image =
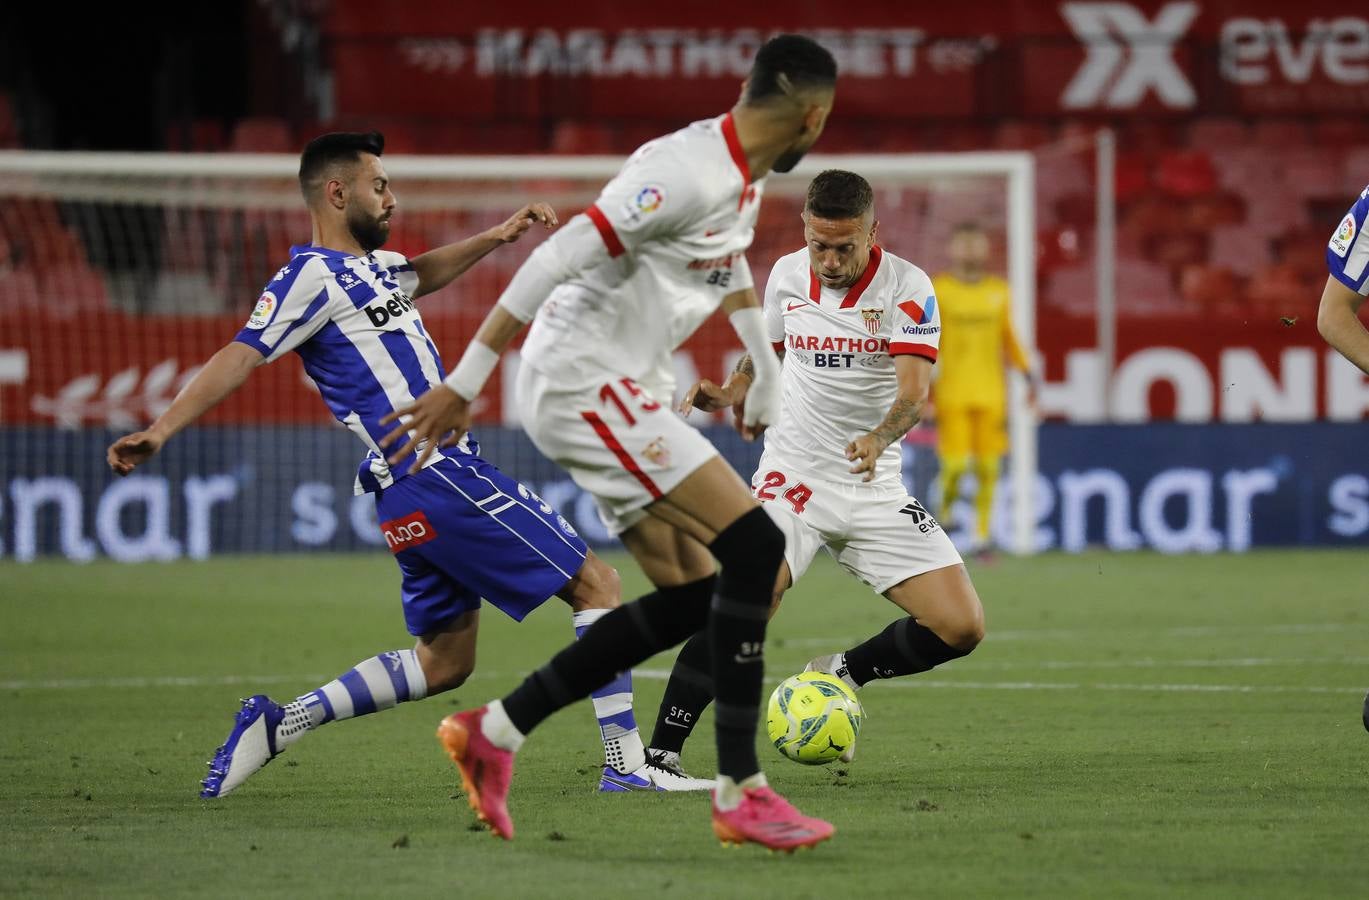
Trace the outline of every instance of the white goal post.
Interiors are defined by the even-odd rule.
[[[301,202],[293,185],[299,158],[285,154],[196,154],[0,151],[0,196],[39,196],[66,203],[146,204],[168,209],[201,207],[299,211]],[[1006,234],[1006,266],[1016,327],[1027,348],[1036,346],[1035,162],[1028,152],[972,152],[968,153],[811,155],[792,173],[771,175],[767,196],[801,197],[809,178],[825,168],[844,168],[865,176],[877,190],[897,191],[903,186],[938,187],[964,180],[996,180],[1001,186],[999,202],[1005,221],[985,223]],[[486,156],[479,157],[386,155],[385,168],[400,186],[401,211],[439,210],[458,196],[469,209],[505,209],[511,183],[524,183],[554,202],[559,187],[564,200],[608,179],[620,168],[623,158],[604,156]],[[1014,376],[1009,392],[1011,551],[1025,555],[1035,550],[1035,511],[1033,499],[1037,468],[1037,422],[1027,402],[1026,383]],[[914,250],[893,242],[890,249],[931,270]],[[882,204],[876,211],[887,222],[890,214]],[[771,262],[752,257],[753,267]]]

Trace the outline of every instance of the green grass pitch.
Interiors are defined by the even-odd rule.
[[[487,611],[476,676],[459,691],[311,734],[231,796],[211,803],[195,797],[204,764],[227,731],[239,697],[259,691],[292,698],[378,652],[408,645],[398,610],[395,566],[383,555],[241,558],[147,567],[3,564],[0,576],[0,894],[131,896],[769,897],[773,898],[1002,897],[1362,896],[1369,882],[1369,738],[1359,722],[1362,693],[1369,684],[1369,598],[1363,553],[1266,552],[1246,556],[1056,555],[971,566],[988,614],[989,637],[973,656],[922,676],[868,686],[861,694],[868,716],[855,765],[803,768],[760,746],[771,782],[804,810],[833,820],[837,836],[811,853],[772,856],[756,847],[724,850],[713,840],[702,795],[595,795],[600,749],[588,704],[567,709],[538,730],[521,755],[510,803],[519,838],[506,845],[477,830],[432,732],[442,714],[498,696],[571,637],[568,613],[554,600],[520,626]],[[788,597],[767,645],[770,683],[885,626],[896,610],[822,561]],[[647,662],[637,681],[638,718],[648,732],[672,656]],[[693,772],[713,771],[711,716],[685,753]],[[644,586],[632,562],[615,557],[630,597]]]

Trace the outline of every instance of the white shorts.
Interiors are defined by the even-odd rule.
[[[718,454],[711,443],[670,408],[669,401],[657,401],[631,379],[605,373],[602,385],[570,390],[525,363],[517,376],[518,407],[524,429],[540,452],[566,470],[579,486],[594,497],[605,526],[617,536],[645,517],[645,508],[678,486],[688,476]]]
[[[780,469],[764,460],[753,478],[752,491],[786,538],[785,558],[796,584],[819,551],[825,548],[844,569],[880,594],[911,577],[963,562],[942,528],[919,501],[900,492],[854,484],[838,484],[805,477],[798,471]]]

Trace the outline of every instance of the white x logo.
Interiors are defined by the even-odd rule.
[[[1151,88],[1170,108],[1189,108],[1196,103],[1193,86],[1175,63],[1173,49],[1200,11],[1196,2],[1171,2],[1161,9],[1153,23],[1148,22],[1142,12],[1128,3],[1109,2],[1105,3],[1065,3],[1060,10],[1075,35],[1086,46],[1086,58],[1062,95],[1061,102],[1065,108],[1076,109],[1103,106],[1122,109],[1136,107]],[[1125,47],[1114,39],[1114,35],[1122,40]]]

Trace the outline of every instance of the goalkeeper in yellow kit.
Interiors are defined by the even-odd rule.
[[[1007,451],[1005,359],[1030,378],[1034,395],[1035,381],[1029,361],[1015,333],[1011,320],[1009,284],[985,270],[990,251],[989,235],[978,224],[966,223],[955,228],[950,243],[951,270],[932,279],[942,321],[938,379],[934,386],[941,476],[941,521],[946,522],[964,473],[973,469],[978,487],[974,498],[976,513],[974,550],[983,550],[989,546],[989,523],[1001,456]]]

